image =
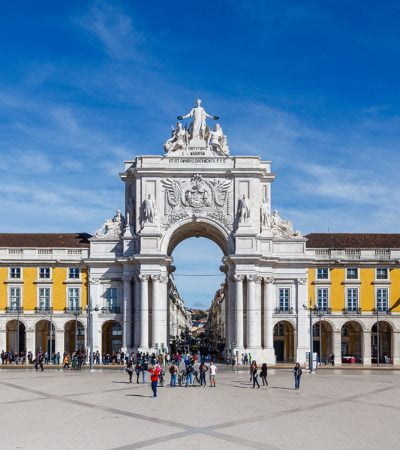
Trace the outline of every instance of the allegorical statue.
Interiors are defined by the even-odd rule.
[[[242,199],[239,200],[238,211],[239,222],[244,223],[246,223],[250,217],[250,202],[246,195],[242,195]]]
[[[281,234],[281,235],[290,237],[293,236],[295,237],[300,236],[300,232],[294,230],[292,222],[288,220],[282,220],[277,210],[274,210],[272,215],[271,222],[271,226],[274,234]]]
[[[260,217],[261,227],[262,229],[267,228],[270,226],[270,220],[269,216],[268,205],[266,201],[262,201],[260,208]]]
[[[120,210],[117,210],[116,213],[112,219],[107,219],[101,228],[95,232],[95,237],[100,238],[118,238],[120,235],[125,225],[125,219]]]
[[[229,153],[229,148],[227,142],[227,137],[223,132],[222,127],[217,123],[216,123],[214,128],[215,129],[210,131],[209,142],[209,143],[213,150],[223,154],[224,155],[228,155]]]
[[[206,121],[206,117],[217,121],[220,117],[208,114],[205,110],[201,105],[201,100],[197,98],[196,102],[196,106],[187,114],[182,116],[177,116],[178,120],[186,119],[190,117],[193,119],[190,125],[189,130],[190,135],[191,139],[206,139],[206,127],[207,129]]]
[[[164,143],[164,149],[167,153],[176,151],[186,147],[188,143],[188,131],[181,126],[183,125],[179,122],[177,122],[176,127],[172,133],[172,137]]]
[[[156,209],[155,204],[150,194],[149,194],[147,198],[143,201],[142,208],[142,220],[143,224],[147,222],[154,223]]]

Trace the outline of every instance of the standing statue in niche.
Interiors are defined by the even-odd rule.
[[[190,139],[206,139],[206,131],[207,127],[206,122],[206,117],[217,121],[220,117],[208,114],[205,110],[201,105],[201,100],[197,98],[196,102],[196,106],[187,114],[182,116],[177,116],[178,120],[186,119],[190,117],[193,119],[189,127]]]
[[[149,194],[147,198],[143,201],[142,208],[142,225],[147,222],[154,223],[155,220],[156,208],[155,204],[150,194]]]
[[[215,125],[215,129],[210,131],[209,140],[209,144],[212,148],[214,150],[224,155],[228,155],[229,153],[229,149],[227,141],[227,137],[223,132],[222,127],[217,123]]]
[[[261,229],[269,228],[270,226],[270,220],[269,216],[268,205],[266,201],[262,201],[260,208],[260,215]]]
[[[135,221],[135,204],[134,200],[130,197],[127,202],[126,219],[127,226],[128,225],[134,225]]]
[[[299,231],[294,230],[292,222],[288,220],[282,220],[277,210],[274,210],[272,216],[271,221],[271,225],[273,233],[279,235],[286,237],[296,237],[301,236]]]
[[[176,127],[172,133],[172,137],[164,143],[164,149],[166,153],[173,152],[185,148],[188,144],[188,131],[184,128],[183,128],[181,123],[177,121]]]
[[[243,193],[242,199],[239,200],[238,211],[239,222],[242,223],[246,223],[250,217],[250,202],[248,198]]]

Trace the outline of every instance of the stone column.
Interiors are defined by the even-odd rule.
[[[393,364],[396,365],[400,365],[400,333],[398,332],[393,332],[392,335],[392,354]]]
[[[35,338],[35,328],[26,330],[26,352],[27,354],[30,350],[35,358],[36,353]],[[4,350],[6,349],[6,345],[4,343]],[[56,343],[56,350],[57,348],[57,341]]]
[[[273,310],[276,303],[276,295],[274,282],[274,278],[271,276],[265,278],[264,287],[264,321],[263,325],[264,329],[264,352],[266,355],[267,363],[274,364],[276,361],[273,340]]]
[[[133,326],[134,332],[133,346],[136,350],[140,344],[140,295],[141,291],[140,278],[137,276],[135,276],[134,281],[134,309],[133,313],[134,319],[134,328]]]
[[[297,280],[297,298],[296,305],[298,318],[297,343],[296,360],[302,364],[306,361],[306,352],[310,351],[310,341],[309,318],[309,311],[303,306],[308,304],[307,301],[308,293],[307,278],[301,278]]]
[[[131,318],[131,288],[132,290],[131,281],[131,276],[124,276],[123,279],[123,329],[122,350],[126,353],[128,349],[130,350],[132,346],[131,340],[131,325],[132,327]]]
[[[92,309],[92,318],[93,340],[93,351],[94,353],[98,351],[101,355],[102,337],[102,325],[99,319],[99,310],[103,305],[103,301],[100,295],[100,282],[99,278],[90,276],[90,290]],[[60,352],[61,356],[64,350],[64,343],[63,341]]]
[[[61,355],[60,362],[62,359],[65,348],[65,335],[64,330],[56,330],[55,333],[55,350],[56,352],[60,352],[60,357]]]
[[[160,326],[161,330],[160,335],[161,343],[164,347],[166,352],[168,352],[169,347],[170,325],[169,321],[171,316],[168,315],[169,309],[168,286],[168,276],[164,275],[160,275],[160,306],[161,310],[160,319]]]
[[[228,281],[228,288],[227,297],[225,300],[225,331],[224,333],[225,337],[226,349],[230,345],[234,343],[236,344],[235,337],[235,323],[236,319],[235,314],[235,280],[232,275],[228,275],[227,279]]]
[[[6,329],[2,330],[0,330],[0,351],[5,351],[7,350],[6,345]],[[26,350],[28,353],[28,331],[26,331]]]
[[[236,285],[235,307],[236,309],[235,314],[236,312],[235,323],[236,327],[235,332],[235,341],[237,349],[243,350],[243,285],[244,275],[235,275],[234,277]]]
[[[363,330],[363,339],[362,352],[363,350],[362,360],[364,365],[371,365],[371,334],[370,330],[366,331]]]
[[[340,365],[342,364],[341,351],[341,341],[342,339],[340,330],[336,331],[337,330],[333,331],[333,351],[334,355],[335,365]]]
[[[161,327],[161,317],[162,313],[161,309],[160,288],[160,274],[151,275],[152,285],[153,286],[152,293],[152,347],[156,352],[156,343],[159,349],[161,348],[162,337],[163,331]]]
[[[139,277],[140,279],[141,291],[140,314],[140,341],[139,346],[141,351],[149,351],[149,315],[148,292],[148,283],[149,275],[145,275],[141,274]]]
[[[260,311],[256,297],[256,288],[255,284],[258,277],[254,275],[248,275],[247,278],[247,348],[251,349],[260,348],[261,334],[259,315]]]

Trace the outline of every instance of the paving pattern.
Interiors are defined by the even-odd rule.
[[[52,371],[37,373],[30,370],[0,370],[0,407],[2,411],[2,448],[40,449],[44,448],[129,449],[139,448],[160,449],[192,448],[267,449],[373,448],[398,449],[397,425],[400,409],[400,371],[322,371],[315,375],[304,374],[300,391],[293,390],[293,376],[289,370],[270,370],[269,386],[252,390],[246,370],[237,372],[221,367],[217,379],[217,387],[160,388],[158,399],[152,399],[149,384],[127,384],[127,374],[123,371],[70,372]]]

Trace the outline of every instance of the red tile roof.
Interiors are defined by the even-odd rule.
[[[306,244],[307,248],[329,248],[333,249],[354,248],[400,248],[400,234],[360,233],[312,233],[305,236],[308,240]]]
[[[88,248],[90,235],[86,233],[0,233],[0,247],[10,247],[15,248],[17,247],[30,248]]]

